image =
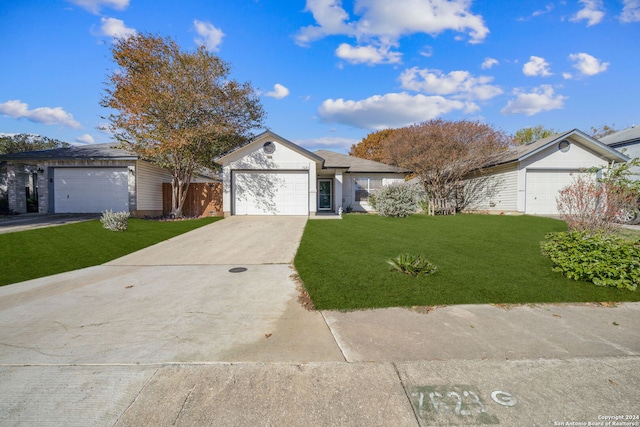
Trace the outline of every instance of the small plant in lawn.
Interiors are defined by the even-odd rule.
[[[437,267],[421,255],[401,254],[400,255],[387,261],[393,268],[395,270],[415,277],[421,275],[427,275],[435,273]]]
[[[546,237],[550,239],[541,243],[542,253],[554,263],[553,271],[559,272],[570,279],[589,281],[598,286],[604,286],[635,291],[640,281],[640,241],[630,241],[603,232],[595,233],[584,231],[563,232],[549,233]]]
[[[128,228],[128,219],[131,213],[127,212],[115,212],[108,210],[103,213],[100,222],[102,223],[104,228],[111,231],[126,231]]]
[[[420,201],[423,197],[423,192],[419,185],[403,183],[398,184],[392,184],[381,188],[370,200],[373,207],[380,216],[406,217],[418,211]]]

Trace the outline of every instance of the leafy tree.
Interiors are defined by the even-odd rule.
[[[595,139],[599,139],[606,136],[618,132],[615,128],[615,123],[610,126],[606,124],[601,125],[603,126],[597,127],[591,127],[591,136]]]
[[[437,119],[396,130],[385,142],[385,162],[412,170],[420,179],[428,195],[432,198],[454,200],[461,206],[458,192],[463,177],[471,172],[482,168],[490,158],[497,153],[506,150],[511,140],[504,132],[482,123],[464,120],[458,121],[448,121]]]
[[[542,139],[555,134],[558,133],[555,129],[549,128],[550,129],[545,128],[541,125],[538,125],[534,127],[529,127],[523,128],[517,131],[513,137],[513,140],[516,145],[521,145],[537,141],[537,140]]]
[[[396,130],[392,129],[385,129],[383,130],[370,133],[357,144],[352,145],[350,150],[349,155],[365,159],[382,162],[384,157],[383,152],[383,142]]]
[[[121,146],[169,170],[172,175],[172,214],[180,217],[190,181],[194,173],[207,168],[214,168],[214,158],[246,142],[251,136],[251,131],[261,125],[265,113],[250,83],[241,83],[229,78],[230,66],[203,46],[192,52],[181,51],[174,39],[147,34],[139,34],[117,40],[112,47],[113,59],[119,67],[109,75],[101,105],[114,111],[108,117],[110,129]]]
[[[38,150],[70,147],[70,144],[54,139],[38,135],[22,134],[17,134],[15,135],[8,135],[0,136],[0,154],[7,154]]]

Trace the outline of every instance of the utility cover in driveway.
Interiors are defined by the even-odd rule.
[[[99,213],[107,210],[118,211],[129,211],[128,190],[128,168],[54,168],[54,207],[55,213]]]
[[[309,190],[308,171],[243,171],[233,173],[232,183],[234,207],[233,215],[308,215],[309,211],[308,204]]]

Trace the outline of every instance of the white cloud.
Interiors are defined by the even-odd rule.
[[[204,45],[208,50],[213,51],[218,51],[219,46],[222,42],[222,40],[225,35],[221,30],[210,23],[197,20],[194,20],[194,26],[198,35],[202,37],[193,39],[197,45]]]
[[[444,74],[439,70],[420,69],[415,67],[403,72],[400,77],[402,88],[418,92],[437,95],[451,95],[455,98],[470,100],[488,100],[503,93],[502,89],[497,86],[489,84],[494,78],[486,76],[474,77],[467,71],[454,71]]]
[[[587,20],[587,26],[592,26],[600,23],[605,15],[603,8],[603,4],[602,0],[578,0],[585,6],[573,16],[570,20],[574,22],[578,22],[582,20]]]
[[[598,59],[586,53],[577,53],[575,54],[570,54],[569,59],[574,62],[573,67],[579,71],[582,75],[589,76],[595,75],[604,72],[610,64],[606,62],[602,62]]]
[[[636,22],[640,22],[640,0],[623,0],[624,7],[620,16],[620,21],[626,23]]]
[[[126,27],[123,20],[112,18],[107,18],[103,17],[101,20],[102,24],[101,28],[102,34],[108,36],[119,39],[122,38],[127,38],[136,35],[136,30],[131,28]]]
[[[567,80],[574,78],[572,74],[567,72],[563,72],[562,75],[563,78]]]
[[[129,5],[129,0],[67,0],[70,2],[77,5],[92,13],[97,14],[99,13],[102,7],[108,7],[117,10],[122,10],[126,9]]]
[[[84,134],[78,137],[77,137],[75,141],[79,143],[86,144],[91,144],[95,143],[95,141],[93,137],[89,134]]]
[[[355,35],[353,27],[346,22],[349,18],[348,14],[341,6],[341,0],[307,0],[305,11],[311,12],[318,26],[309,26],[301,28],[296,37],[296,41],[299,45],[306,46],[311,42],[325,37],[325,36],[342,34],[345,35]]]
[[[72,115],[66,112],[60,107],[50,108],[52,107],[40,107],[29,111],[28,105],[18,100],[10,100],[0,105],[0,114],[15,118],[25,118],[33,122],[51,125],[57,124],[74,128],[81,127],[80,123],[74,120]]]
[[[319,137],[321,138],[316,138],[300,140],[294,140],[295,143],[311,151],[322,149],[328,149],[342,151],[348,151],[352,145],[359,143],[360,139],[353,139],[337,137]]]
[[[319,117],[326,122],[340,123],[364,129],[372,129],[377,130],[400,127],[431,119],[455,110],[474,110],[474,106],[458,100],[450,100],[440,96],[411,95],[405,92],[400,93],[391,93],[383,95],[377,95],[358,101],[339,99],[326,99],[318,109]]]
[[[536,56],[530,56],[529,62],[525,63],[522,69],[523,73],[527,76],[542,76],[544,77],[553,75],[549,70],[550,63],[549,65],[544,58]]]
[[[345,43],[339,45],[335,52],[338,57],[347,61],[353,64],[365,63],[370,65],[387,63],[388,64],[401,62],[402,53],[396,52],[389,52],[390,46],[375,47],[373,46],[357,46],[355,47]]]
[[[355,38],[361,45],[373,44],[379,52],[389,52],[390,48],[396,46],[401,37],[413,34],[423,33],[435,36],[447,30],[468,34],[470,43],[481,43],[489,33],[482,16],[473,14],[470,10],[471,2],[467,0],[355,0],[353,11],[360,18],[350,21],[350,15],[343,9],[341,0],[307,0],[306,11],[311,12],[317,24],[301,28],[295,38],[298,45],[307,46],[313,41],[332,35],[343,35]],[[351,58],[362,56],[369,56],[375,52],[361,48],[349,48],[347,44],[335,51]],[[374,63],[370,61],[357,61],[361,62]]]
[[[554,9],[554,5],[553,3],[549,3],[545,8],[546,9],[540,9],[533,12],[532,16],[535,17],[540,16],[546,14],[550,12]]]
[[[278,83],[274,85],[274,90],[270,92],[265,93],[265,96],[270,97],[277,99],[281,99],[289,95],[289,89],[282,85]]]
[[[513,94],[517,97],[509,102],[501,111],[502,114],[523,114],[530,116],[543,112],[562,108],[567,97],[555,94],[553,88],[549,85],[540,85],[540,87],[534,88],[532,92],[526,93],[519,89],[514,90]]]
[[[481,68],[484,69],[491,69],[493,66],[498,65],[499,65],[499,61],[498,60],[493,58],[487,57],[483,62],[481,65]]]

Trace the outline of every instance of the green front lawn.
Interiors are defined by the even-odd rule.
[[[425,306],[459,304],[504,304],[581,302],[640,301],[640,292],[598,287],[590,283],[573,281],[551,271],[551,262],[541,255],[539,244],[548,232],[566,230],[565,223],[555,219],[526,216],[495,216],[477,215],[431,216],[415,215],[404,219],[388,218],[372,215],[347,215],[340,221],[308,221],[295,261],[295,266],[316,307],[320,309],[358,309],[403,306]],[[402,253],[424,254],[439,270],[433,275],[414,278],[394,271],[385,261]]]
[[[122,232],[116,232],[105,230],[99,220],[4,234],[0,234],[0,286],[82,268],[101,264],[178,235],[208,224],[221,218],[205,218],[203,219],[165,222],[135,219],[129,219],[129,230]]]

